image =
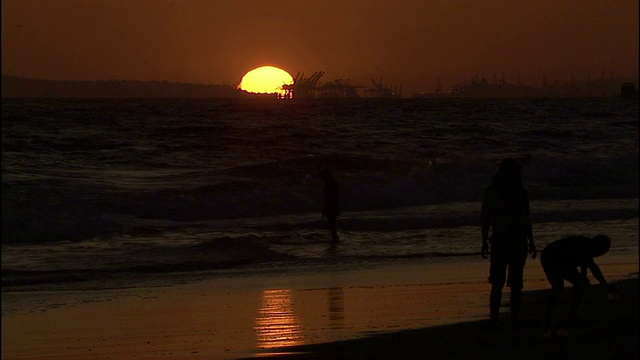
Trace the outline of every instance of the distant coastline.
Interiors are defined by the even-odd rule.
[[[236,98],[251,97],[251,95],[238,89],[232,84],[200,84],[158,81],[109,80],[105,81],[69,81],[34,79],[8,75],[2,75],[1,92],[1,98]]]
[[[530,85],[521,83],[519,76],[516,84],[506,82],[503,74],[500,80],[495,73],[493,81],[489,81],[484,75],[471,78],[453,86],[446,91],[442,90],[439,79],[435,93],[418,93],[413,96],[417,98],[449,97],[478,98],[587,98],[620,97],[631,99],[637,98],[636,80],[622,76],[617,76],[612,72],[607,76],[603,72],[599,78],[593,79],[588,77],[586,81],[581,82],[574,79],[573,74],[570,82],[561,83],[557,81],[549,82],[543,77],[541,83]]]
[[[253,94],[237,89],[236,84],[202,84],[162,81],[117,80],[83,81],[36,79],[9,75],[2,75],[1,90],[1,98],[156,98],[207,98],[211,99],[276,98],[271,94]],[[637,98],[637,89],[634,82],[624,78],[601,79],[585,84],[570,83],[566,84],[552,84],[540,86],[517,85],[504,83],[489,83],[485,78],[475,79],[456,85],[447,91],[442,91],[439,87],[434,93],[415,93],[412,98],[545,98],[612,97]],[[320,96],[304,96],[304,82],[300,83],[299,95],[297,90],[295,98],[358,98],[362,97],[373,98],[401,98],[400,93],[394,93],[391,88],[383,88],[381,82],[376,89],[365,90],[363,96],[356,92],[356,86],[342,84],[342,88],[351,88],[352,92],[336,91],[340,84],[336,82],[325,83],[320,87],[314,87],[313,90],[330,88],[330,92],[322,92]]]

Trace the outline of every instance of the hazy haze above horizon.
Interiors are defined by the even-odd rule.
[[[58,80],[158,80],[200,83],[237,83],[246,72],[261,65],[279,66],[295,76],[299,71],[308,76],[317,71],[325,71],[323,81],[348,78],[352,83],[369,86],[372,78],[387,83],[402,84],[406,93],[433,90],[439,76],[445,86],[482,74],[488,79],[504,74],[508,82],[515,82],[518,75],[527,83],[535,83],[542,76],[564,82],[573,74],[578,78],[597,77],[604,72],[638,79],[638,1],[564,0],[484,0],[404,0],[392,1],[370,0],[279,1],[255,0],[189,0],[175,1],[153,0],[2,0],[2,74]]]

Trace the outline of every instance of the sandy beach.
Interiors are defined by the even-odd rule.
[[[547,293],[541,290],[526,293],[523,304],[528,314],[516,325],[507,324],[496,330],[489,330],[488,321],[484,320],[380,334],[365,338],[346,341],[296,347],[287,349],[288,353],[271,357],[282,359],[473,359],[638,359],[638,278],[615,282],[624,295],[616,300],[607,300],[606,294],[601,289],[591,288],[586,293],[587,297],[581,308],[581,323],[573,327],[560,327],[556,334],[548,337],[541,332],[541,313]],[[561,313],[568,310],[566,305],[560,308]]]
[[[597,286],[591,287],[585,297],[585,309],[589,309],[583,328],[573,330],[568,339],[544,339],[538,322],[547,286],[538,260],[528,262],[525,271],[525,291],[522,326],[516,330],[505,328],[495,333],[487,332],[488,294],[489,286],[486,282],[489,262],[478,259],[461,262],[413,262],[359,270],[272,274],[220,278],[174,286],[92,291],[2,292],[2,359],[225,359],[282,356],[318,358],[383,358],[397,354],[402,358],[549,358],[580,350],[578,358],[600,358],[589,351],[593,348],[617,358],[638,354],[638,255],[602,257],[600,265],[609,281],[622,281],[619,300],[607,301],[605,292]],[[502,305],[509,303],[506,290]]]

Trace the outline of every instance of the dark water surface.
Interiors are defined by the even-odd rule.
[[[336,101],[128,100],[2,100],[2,290],[72,287],[121,287],[146,277],[171,282],[176,276],[197,277],[253,271],[297,271],[301,269],[354,268],[401,261],[461,261],[479,255],[479,199],[503,157],[517,157],[524,165],[524,184],[531,192],[534,227],[538,248],[564,234],[614,234],[612,253],[638,252],[638,103],[616,99],[526,100],[453,100],[425,99]],[[340,248],[328,249],[328,231],[321,215],[322,185],[317,173],[324,167],[332,168],[341,186]]]

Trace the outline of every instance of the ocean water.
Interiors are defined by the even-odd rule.
[[[480,198],[503,157],[516,157],[524,164],[524,182],[531,195],[535,237],[538,248],[562,236],[610,234],[613,241],[611,255],[638,253],[638,102],[613,99],[433,99],[277,101],[273,100],[141,99],[97,100],[2,99],[2,291],[105,288],[177,283],[218,276],[250,276],[257,273],[302,272],[361,268],[410,261],[465,261],[480,256]],[[319,169],[330,168],[340,183],[342,215],[337,221],[342,242],[335,250],[329,247],[329,233],[321,216],[323,183],[318,178]]]

